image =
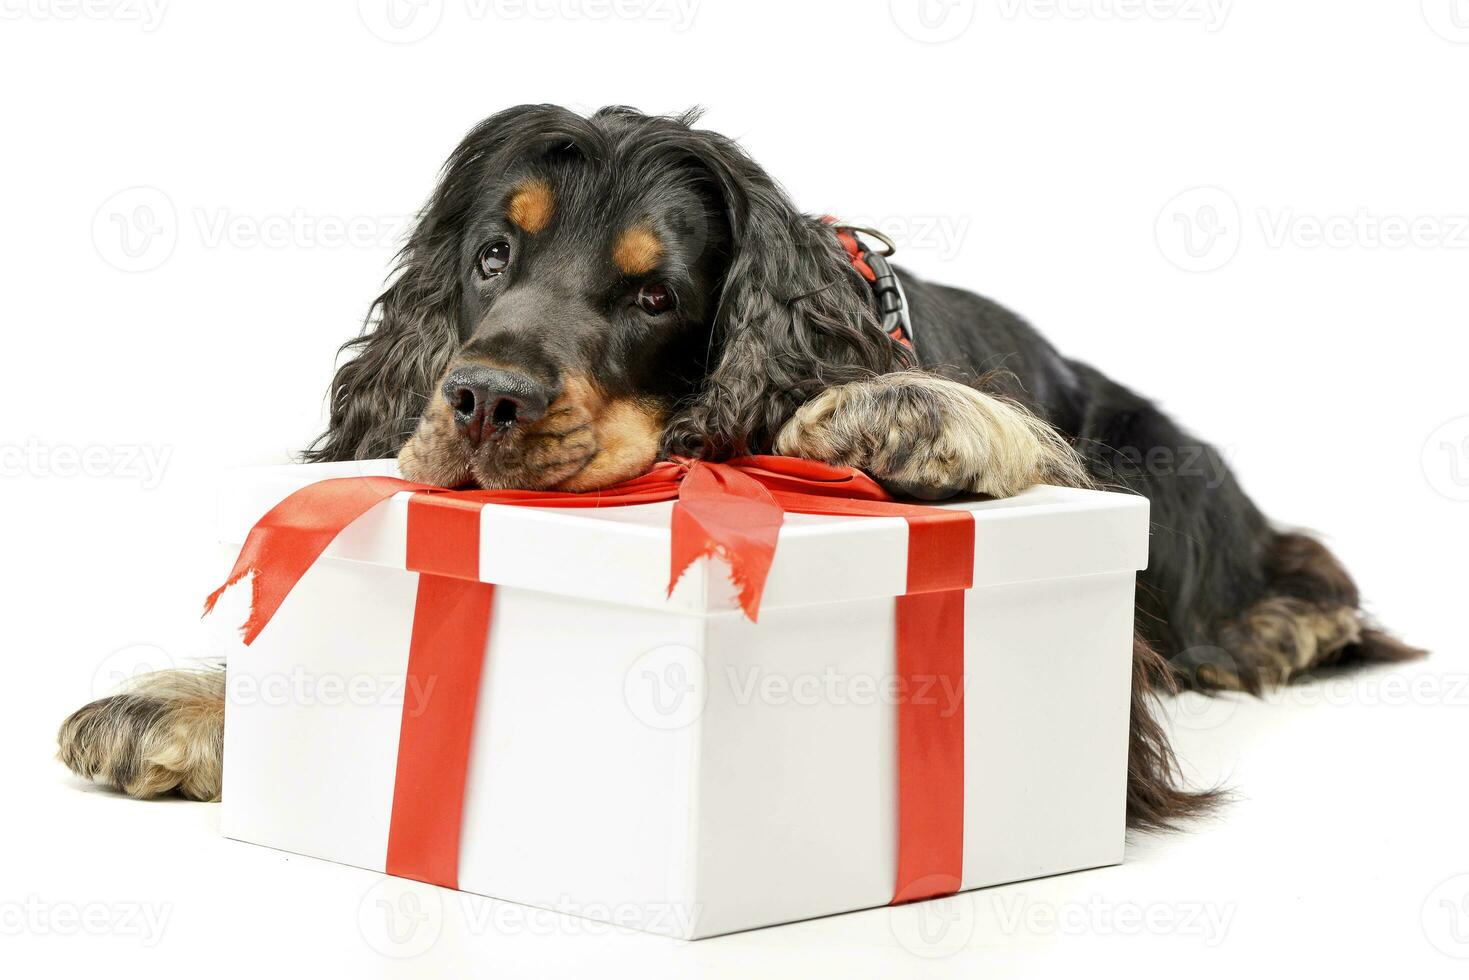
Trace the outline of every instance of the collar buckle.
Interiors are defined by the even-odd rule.
[[[896,250],[896,245],[890,237],[875,229],[831,221],[832,226],[849,255],[853,265],[871,287],[883,331],[896,341],[912,349],[912,331],[908,304],[900,282],[887,260]],[[872,249],[860,236],[872,237],[882,243],[883,250]]]

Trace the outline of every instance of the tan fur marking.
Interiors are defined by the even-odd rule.
[[[829,388],[800,408],[778,434],[774,448],[778,453],[860,468],[888,483],[933,489],[948,488],[1006,498],[1038,483],[1084,487],[1091,484],[1081,458],[1050,425],[1017,404],[954,381],[918,372],[900,372]],[[929,434],[937,418],[938,430]]]
[[[458,486],[470,481],[470,462],[466,445],[457,432],[451,408],[444,398],[436,395],[427,404],[415,430],[402,447],[397,458],[400,476],[411,481],[446,487]],[[451,371],[469,361],[456,361],[445,370],[433,390],[438,391]]]
[[[520,184],[513,192],[507,205],[507,215],[510,221],[527,233],[534,234],[544,229],[549,223],[554,212],[555,196],[551,187],[544,180],[532,179]]]
[[[1273,596],[1261,600],[1248,608],[1236,621],[1225,625],[1221,631],[1222,640],[1231,652],[1254,666],[1262,683],[1267,686],[1285,684],[1297,675],[1331,661],[1347,646],[1360,642],[1363,628],[1360,611],[1346,606],[1323,608],[1302,599],[1285,596]],[[1235,672],[1222,665],[1200,667],[1199,678],[1208,686],[1231,690],[1248,690],[1247,686]]]
[[[641,275],[653,270],[663,255],[663,246],[652,230],[645,225],[638,224],[625,229],[615,243],[612,254],[615,264],[625,275]]]
[[[464,447],[456,430],[450,408],[442,399],[435,399],[426,409],[416,430],[403,446],[398,456],[399,473],[406,479],[416,482],[448,487],[459,486],[469,480],[469,466]]]
[[[64,722],[58,735],[59,758],[77,775],[105,783],[138,798],[152,798],[174,790],[193,800],[218,800],[221,786],[223,721],[225,704],[225,672],[221,669],[160,671],[144,676],[115,695],[101,699],[78,710]]]
[[[635,399],[623,399],[610,402],[602,410],[593,423],[599,450],[597,455],[582,471],[560,485],[560,489],[576,491],[597,489],[621,482],[645,472],[655,460],[665,421],[664,413],[658,406]]]
[[[398,456],[400,472],[407,479],[446,487],[472,483],[488,489],[550,489],[585,491],[606,487],[643,473],[656,458],[667,413],[654,401],[627,398],[607,399],[587,377],[572,376],[565,379],[559,395],[540,420],[498,445],[472,452],[457,431],[448,405],[438,397],[427,407],[417,428]]]

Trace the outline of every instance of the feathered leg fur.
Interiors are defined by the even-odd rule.
[[[196,670],[165,670],[146,675],[117,694],[94,701],[65,719],[58,734],[59,758],[76,774],[140,798],[150,798],[174,792],[193,800],[220,799],[225,691],[225,672],[221,667]]]

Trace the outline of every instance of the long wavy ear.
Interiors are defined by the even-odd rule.
[[[361,334],[342,345],[338,355],[353,355],[338,367],[329,390],[329,427],[301,456],[308,462],[394,457],[412,431],[462,337],[459,323],[462,298],[459,265],[463,232],[487,177],[520,155],[546,145],[583,144],[593,136],[583,119],[564,108],[548,105],[522,105],[490,116],[467,134],[444,165],[438,183],[398,259],[395,279],[371,306]]]
[[[909,352],[881,331],[866,282],[852,268],[830,227],[796,211],[781,188],[730,140],[702,131],[691,131],[685,148],[714,178],[728,211],[733,249],[724,278],[711,341],[714,354],[703,389],[671,419],[664,440],[666,452],[715,458],[769,451],[780,428],[801,404],[831,386],[908,367]]]
[[[428,218],[426,211],[402,253],[395,281],[374,301],[362,333],[343,344],[338,355],[350,357],[335,372],[329,394],[329,429],[301,455],[306,463],[392,457],[411,433],[427,402],[432,387],[442,374],[459,342],[456,313],[459,301],[459,284],[451,261],[443,265],[436,261],[435,229]]]

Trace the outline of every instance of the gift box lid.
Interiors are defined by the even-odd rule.
[[[636,505],[565,509],[488,504],[481,513],[479,579],[499,585],[692,614],[738,614],[736,591],[720,558],[698,560],[668,594],[671,502]],[[1134,572],[1147,566],[1149,503],[1143,496],[1038,485],[1010,499],[966,500],[935,505],[972,512],[975,523],[974,588],[1105,573]],[[765,609],[894,596],[905,592],[908,526],[903,518],[786,514],[761,607]],[[219,497],[218,527],[221,543],[238,548],[255,522],[285,496],[313,482],[341,476],[399,476],[393,459],[355,462],[246,467],[229,470]],[[406,570],[408,491],[380,504],[346,528],[322,556]]]

